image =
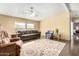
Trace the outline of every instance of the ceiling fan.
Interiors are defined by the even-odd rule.
[[[26,15],[28,15],[30,17],[38,17],[39,16],[39,12],[32,6],[30,7],[26,10]]]

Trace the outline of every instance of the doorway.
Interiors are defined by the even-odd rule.
[[[79,19],[74,19],[74,21],[71,21],[71,55],[75,56],[79,56]]]

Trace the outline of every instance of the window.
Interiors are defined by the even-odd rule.
[[[24,23],[15,23],[15,27],[17,30],[20,29],[25,29],[26,28],[26,24]]]
[[[28,23],[27,25],[27,29],[35,29],[35,28],[34,24],[32,24]]]
[[[16,22],[15,24],[15,28],[16,30],[20,30],[31,29],[35,29],[35,25],[31,23],[20,23]]]

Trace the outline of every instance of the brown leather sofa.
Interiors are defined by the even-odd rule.
[[[15,43],[21,39],[16,38],[12,38],[11,40],[10,38],[10,43],[6,44],[0,44],[0,56],[19,56],[20,54],[20,49],[21,47]]]
[[[21,40],[25,41],[35,39],[39,39],[41,35],[41,32],[40,32],[36,30],[26,30],[24,31],[18,31],[19,35],[18,35],[21,39]]]

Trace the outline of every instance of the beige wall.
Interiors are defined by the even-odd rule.
[[[39,30],[40,29],[42,35],[44,35],[47,30],[50,29],[55,31],[56,28],[58,28],[60,33],[64,36],[62,37],[68,40],[69,38],[70,33],[69,30],[70,27],[68,26],[70,26],[69,23],[70,20],[68,19],[70,19],[69,14],[68,12],[64,11],[63,11],[57,14],[44,19],[39,22],[38,21],[34,21],[26,19],[13,17],[0,15],[0,24],[2,24],[2,25],[9,34],[11,34],[15,33],[15,22],[21,22],[30,23],[28,22],[33,23],[34,23],[37,30],[38,29]]]
[[[53,16],[46,18],[41,21],[40,22],[40,30],[42,35],[44,35],[47,30],[50,29],[55,31],[56,28],[58,28],[60,33],[62,34],[64,39],[69,40],[69,34],[70,36],[69,27],[69,20],[70,16],[69,18],[69,13],[65,11],[63,11]]]
[[[0,24],[2,24],[2,25],[6,31],[10,34],[16,33],[15,32],[15,22],[19,22],[28,23],[34,23],[35,25],[35,27],[38,31],[39,29],[40,22],[38,21],[34,21],[26,19],[21,18],[13,17],[8,16],[0,15]]]

